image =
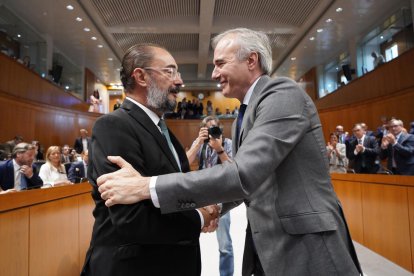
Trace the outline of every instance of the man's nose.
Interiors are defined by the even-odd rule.
[[[215,66],[212,72],[212,74],[211,78],[214,80],[218,80],[220,76],[219,72],[217,71],[219,71],[216,66]]]

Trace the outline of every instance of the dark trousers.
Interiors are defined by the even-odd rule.
[[[243,270],[247,272],[247,275],[260,276],[265,276],[265,274],[258,256],[254,243],[250,226],[250,224],[248,223],[246,231],[245,247],[243,263]]]

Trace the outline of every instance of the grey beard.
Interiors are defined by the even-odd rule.
[[[154,110],[160,112],[160,113],[171,112],[175,110],[177,104],[175,100],[169,100],[168,97],[169,92],[170,94],[170,89],[164,90],[162,90],[158,87],[157,86],[155,82],[151,80],[151,82],[148,87],[147,104],[149,108]]]

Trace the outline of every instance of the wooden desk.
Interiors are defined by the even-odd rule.
[[[414,273],[414,177],[410,176],[382,175],[346,174],[331,174],[332,179],[335,190],[342,203],[344,211],[351,233],[353,239],[404,268]]]
[[[92,214],[94,203],[90,195],[91,187],[88,182],[74,185],[42,189],[32,190],[0,195],[0,236],[1,240],[0,259],[0,275],[79,275],[81,269],[84,262],[86,251],[88,249],[94,221]]]

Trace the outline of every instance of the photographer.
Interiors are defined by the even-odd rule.
[[[232,141],[227,138],[223,138],[222,131],[220,127],[219,121],[216,117],[208,116],[202,120],[198,138],[193,143],[191,147],[186,154],[190,164],[192,164],[195,160],[197,158],[199,162],[199,170],[213,166],[224,162],[232,158]],[[219,226],[217,230],[217,238],[219,246],[220,258],[220,276],[229,276],[233,275],[234,267],[234,261],[232,243],[230,235],[230,212],[220,217]]]

